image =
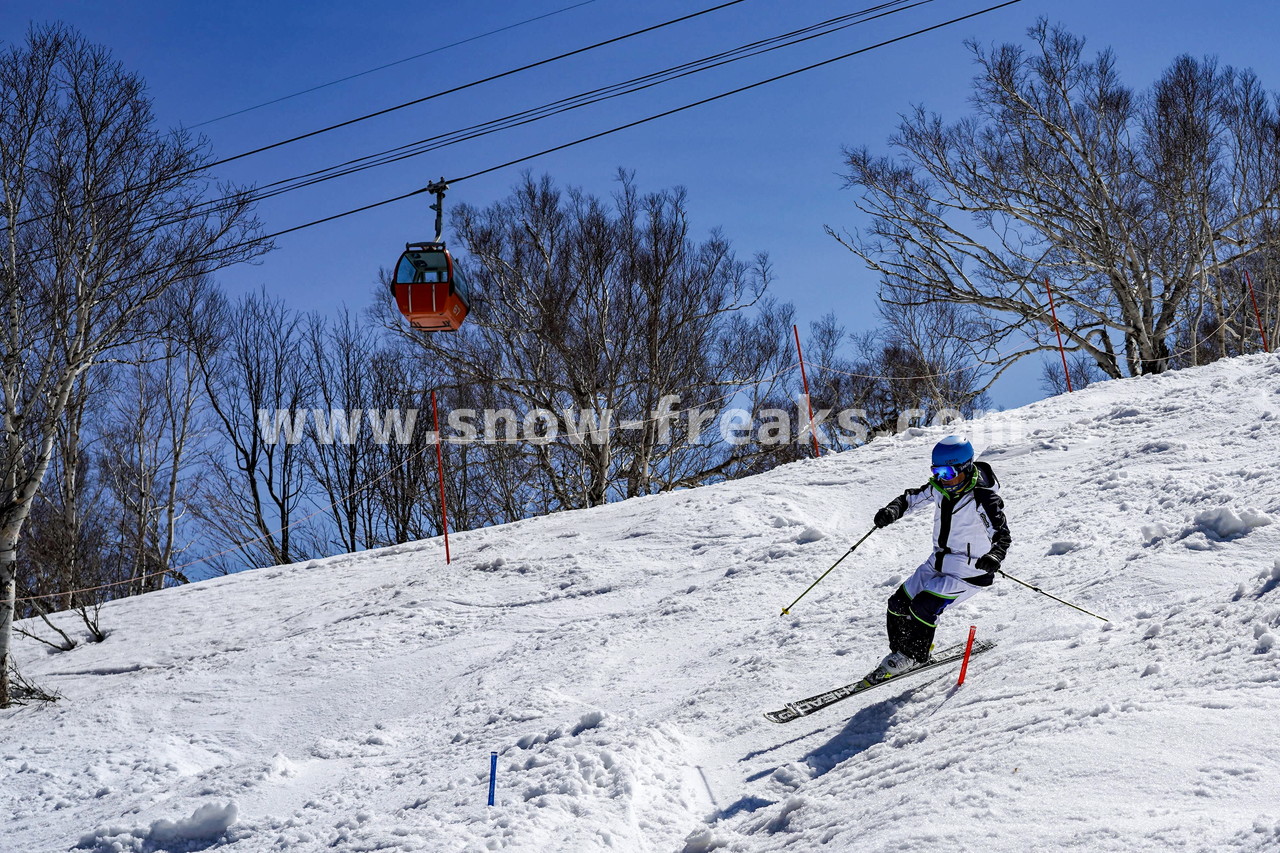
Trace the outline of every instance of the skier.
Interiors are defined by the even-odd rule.
[[[983,588],[991,585],[1011,543],[996,476],[988,462],[975,462],[973,448],[966,439],[951,435],[938,442],[932,452],[932,477],[923,487],[909,489],[875,514],[874,525],[882,529],[908,513],[930,502],[935,506],[933,554],[887,600],[887,631],[891,652],[865,680],[869,685],[884,681],[928,661],[939,615],[947,608],[970,597]]]

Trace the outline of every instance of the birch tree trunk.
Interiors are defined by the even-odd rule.
[[[15,611],[17,548],[36,493],[50,465],[54,439],[74,385],[84,373],[111,359],[121,348],[154,332],[153,303],[168,289],[263,252],[267,248],[252,239],[257,227],[245,196],[234,194],[215,208],[201,206],[204,182],[199,176],[210,158],[199,143],[183,133],[156,130],[142,80],[69,28],[55,25],[33,29],[27,40],[0,53],[0,207],[0,437],[0,472],[5,491],[0,496],[0,708],[14,701],[9,679],[11,630]]]

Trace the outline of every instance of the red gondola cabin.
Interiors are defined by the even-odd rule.
[[[464,321],[469,311],[470,298],[469,287],[443,243],[410,243],[399,259],[392,284],[392,291],[399,309],[414,328],[427,331],[456,331]]]

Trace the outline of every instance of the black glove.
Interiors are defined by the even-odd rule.
[[[1000,569],[1001,564],[999,560],[988,553],[978,558],[975,565],[977,569],[992,576]]]
[[[892,507],[884,507],[878,511],[874,517],[874,524],[876,528],[884,528],[891,524],[897,520],[897,514]]]

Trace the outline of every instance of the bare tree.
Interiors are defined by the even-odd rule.
[[[77,612],[95,640],[105,637],[98,624],[97,612],[102,601],[109,597],[120,579],[111,536],[113,526],[106,485],[94,461],[97,457],[95,446],[100,440],[94,415],[111,396],[110,373],[102,370],[82,374],[68,398],[64,418],[55,425],[56,436],[45,480],[38,491],[25,527],[20,564],[25,569],[19,587],[25,599],[15,611],[20,619],[35,613],[63,639],[51,645],[67,651],[77,643],[49,618],[52,612],[62,610]]]
[[[308,457],[310,445],[305,438],[315,390],[305,351],[305,317],[263,292],[248,295],[233,305],[218,293],[211,297],[199,313],[199,322],[212,333],[194,350],[207,400],[220,434],[226,443],[226,459],[213,467],[209,501],[201,511],[202,518],[251,561],[261,565],[275,565],[307,558],[314,544],[310,527],[298,516],[309,497]]]
[[[1175,350],[1170,361],[1175,367],[1194,366],[1218,359],[1263,350],[1264,343],[1272,352],[1276,351],[1280,320],[1280,254],[1276,248],[1267,248],[1230,267],[1208,276],[1187,306],[1176,329]],[[1224,306],[1236,306],[1238,310],[1224,310]]]
[[[1079,390],[1105,378],[1093,360],[1083,353],[1075,353],[1068,357],[1068,367],[1070,378],[1070,386],[1068,386],[1061,359],[1053,358],[1046,359],[1042,366],[1041,379],[1041,386],[1048,395],[1057,395],[1065,393],[1069,390]]]
[[[859,208],[873,217],[867,233],[840,239],[887,284],[886,298],[907,306],[946,302],[974,309],[988,325],[973,350],[990,365],[1002,366],[1030,353],[1056,347],[1043,282],[1051,279],[1069,348],[1088,355],[1108,377],[1159,372],[1170,366],[1172,337],[1198,287],[1247,256],[1275,245],[1277,203],[1280,199],[1280,126],[1273,102],[1252,74],[1182,55],[1141,95],[1121,84],[1110,50],[1086,58],[1084,40],[1040,20],[1029,32],[1033,47],[969,45],[979,67],[973,92],[974,115],[951,125],[917,107],[890,140],[897,157],[876,157],[866,148],[847,149],[847,184],[860,191]],[[1211,294],[1217,317],[1237,313],[1241,304],[1221,288]]]
[[[984,390],[989,384],[983,369],[972,360],[972,342],[984,333],[985,326],[976,312],[953,303],[937,302],[915,306],[891,299],[883,303],[881,313],[885,320],[884,336],[886,343],[879,356],[885,360],[883,378],[885,382],[906,385],[912,408],[920,410],[930,419],[943,412],[957,412],[967,415],[986,402]],[[893,355],[894,351],[911,355]]]
[[[943,302],[907,307],[886,301],[881,308],[883,325],[875,330],[851,336],[832,313],[811,324],[805,350],[814,411],[827,411],[837,426],[823,430],[823,437],[837,449],[857,446],[878,436],[892,434],[908,427],[934,423],[939,416],[970,416],[987,404],[982,371],[973,363],[969,343],[977,332],[969,315],[961,308]],[[844,424],[839,421],[842,412],[849,416]]]
[[[760,300],[767,283],[767,261],[761,256],[754,268],[738,260],[718,232],[699,244],[690,238],[683,190],[640,195],[629,173],[620,173],[620,189],[611,203],[572,189],[561,192],[550,180],[527,177],[510,198],[482,211],[464,206],[455,209],[452,222],[469,254],[473,280],[485,299],[458,334],[414,337],[430,359],[439,383],[468,388],[486,403],[521,417],[539,411],[561,439],[509,444],[496,423],[479,426],[479,435],[492,465],[529,471],[539,479],[525,494],[506,496],[519,516],[584,506],[726,476],[735,463],[726,445],[686,444],[657,417],[665,399],[674,407],[692,407],[759,391],[756,384],[791,362],[776,316],[787,309]]]
[[[111,539],[113,525],[103,482],[94,465],[96,433],[86,422],[107,396],[107,373],[84,373],[68,399],[65,417],[56,425],[56,439],[45,482],[38,492],[24,527],[19,588],[24,600],[19,600],[15,615],[20,619],[36,615],[61,639],[50,641],[35,632],[18,629],[20,633],[66,651],[79,643],[49,617],[58,610],[77,612],[95,640],[105,637],[97,622],[100,593],[118,580]]]
[[[379,414],[380,435],[374,437],[376,445],[369,472],[368,487],[379,518],[377,545],[390,545],[437,535],[441,532],[437,483],[436,453],[423,439],[423,431],[429,428],[430,408],[429,368],[415,352],[394,340],[379,348],[370,359],[372,371],[371,405]],[[464,512],[455,514],[455,522],[464,527],[482,526],[483,522],[471,523]],[[506,484],[495,481],[490,486],[496,492],[505,488]]]
[[[369,356],[378,349],[374,332],[346,310],[332,323],[314,316],[307,327],[306,365],[318,406],[313,412],[316,428],[310,434],[312,449],[307,458],[309,469],[326,501],[339,546],[347,553],[371,547],[378,542],[376,510],[373,494],[366,481],[377,475],[375,459],[378,445],[369,431],[361,429],[367,415],[380,424],[382,412],[376,407],[374,371],[381,365]]]
[[[208,281],[200,281],[167,292],[158,302],[165,324],[157,334],[135,344],[125,354],[128,362],[117,367],[118,383],[102,425],[103,449],[98,462],[111,493],[119,521],[116,547],[129,579],[128,595],[161,589],[166,581],[187,582],[187,577],[174,564],[187,546],[179,540],[179,526],[196,505],[203,480],[201,469],[207,460],[205,442],[209,430],[204,417],[204,390],[191,335],[206,336],[209,330],[197,328],[190,315],[213,292]]]
[[[11,703],[9,642],[15,603],[17,545],[52,456],[59,424],[82,375],[148,330],[151,304],[170,287],[264,251],[251,237],[256,226],[244,197],[211,208],[200,204],[207,183],[200,176],[209,158],[202,145],[181,132],[157,132],[141,79],[122,68],[105,49],[90,44],[65,26],[34,28],[24,44],[12,46],[0,56],[0,230],[0,413],[3,442],[0,458],[3,496],[0,500],[0,708]]]
[[[867,409],[878,380],[871,372],[864,354],[875,347],[877,336],[873,333],[855,335],[848,332],[834,313],[829,313],[810,324],[804,351],[806,357],[811,406],[817,412],[854,412]],[[837,428],[821,430],[822,439],[837,451],[860,445],[868,439],[865,423],[851,423],[842,427],[837,423]],[[862,428],[861,436],[848,427]]]

